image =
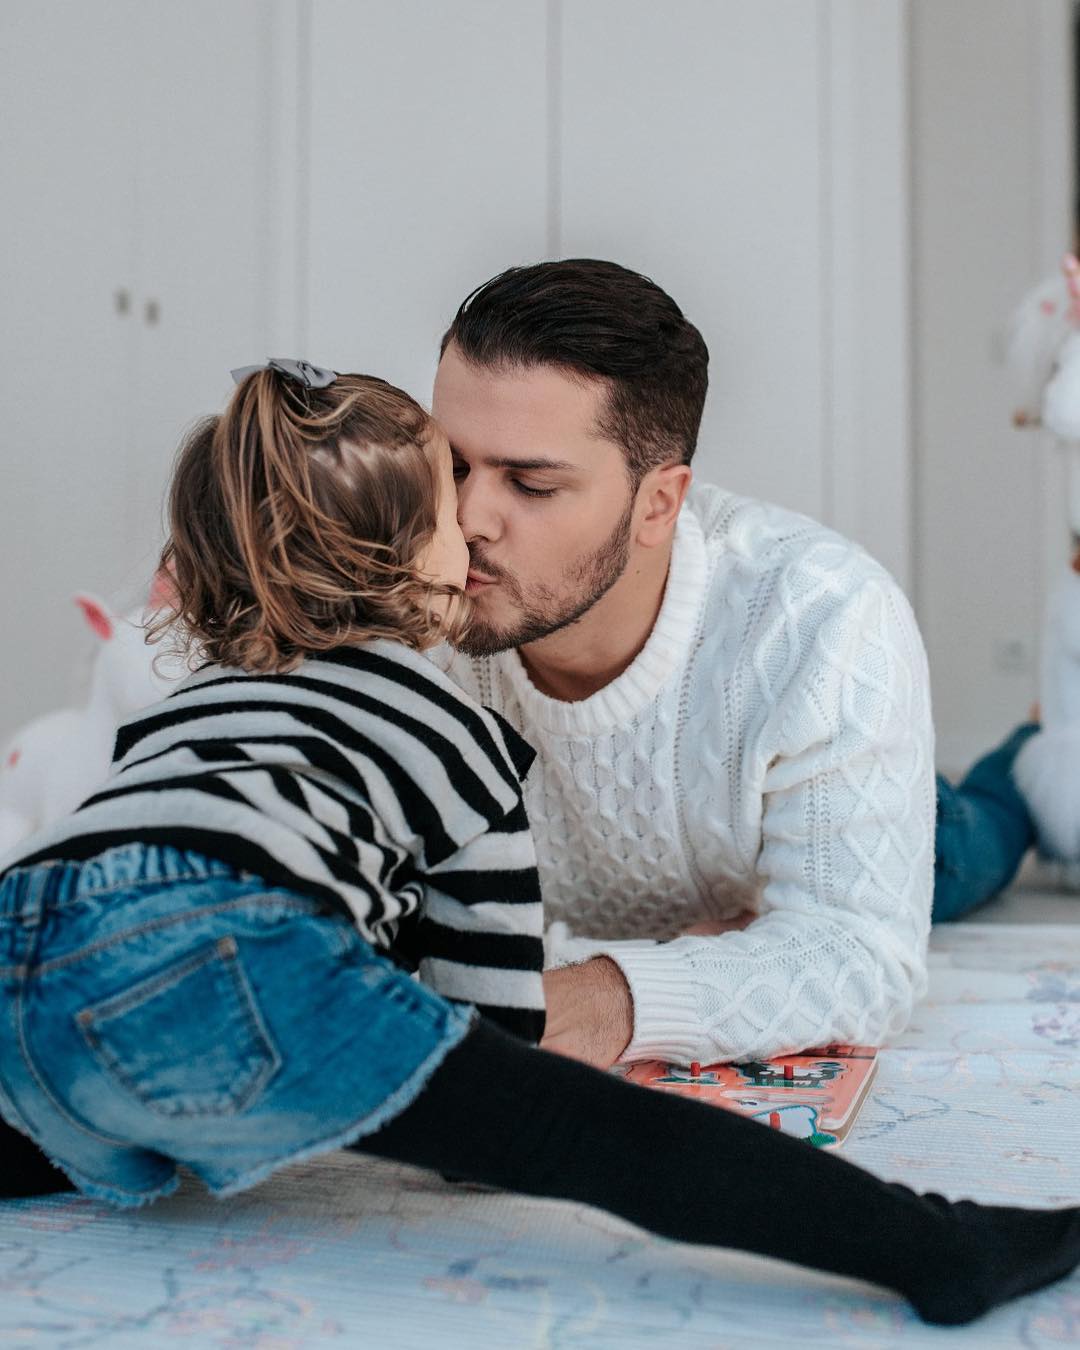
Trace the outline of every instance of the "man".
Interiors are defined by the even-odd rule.
[[[472,554],[468,588],[478,616],[466,644],[436,656],[466,690],[507,717],[539,751],[526,788],[552,933],[546,1047],[598,1065],[654,1057],[686,1062],[759,1057],[831,1041],[879,1043],[903,1027],[925,986],[925,950],[934,884],[935,783],[927,666],[911,608],[892,578],[863,550],[803,516],[692,481],[691,464],[707,387],[707,350],[699,332],[655,283],[608,261],[574,260],[510,269],[467,298],[443,339],[432,405],[453,446],[462,526]],[[962,792],[942,783],[958,859],[973,841]],[[1000,773],[981,800],[1016,823],[1015,801],[999,802]],[[975,878],[953,867],[950,884],[997,888],[997,876]]]

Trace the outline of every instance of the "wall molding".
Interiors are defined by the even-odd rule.
[[[903,0],[823,0],[819,7],[821,116],[822,357],[825,370],[822,430],[823,496],[828,524],[860,542],[891,571],[910,596],[913,588],[910,309],[911,258],[908,107],[907,8]]]
[[[1071,63],[1073,59],[1073,0],[1045,0],[1031,9],[1028,53],[1030,86],[1035,100],[1032,119],[1033,141],[1030,157],[1030,180],[1027,186],[1032,210],[1032,284],[1055,272],[1070,244],[1076,187],[1074,175],[1061,173],[1062,164],[1075,165]],[[1042,435],[1038,448],[1042,511],[1037,525],[1041,532],[1042,588],[1035,602],[1044,607],[1046,595],[1064,569],[1069,533],[1063,504],[1067,493],[1066,459],[1051,436]]]
[[[307,278],[310,201],[309,151],[311,103],[310,68],[311,0],[270,0],[265,10],[269,18],[264,32],[269,49],[265,68],[269,73],[272,95],[267,101],[269,115],[265,130],[268,173],[267,276],[266,325],[269,342],[275,353],[297,353],[308,358],[309,302]],[[319,360],[317,352],[308,359]]]

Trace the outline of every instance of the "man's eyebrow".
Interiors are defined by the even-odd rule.
[[[570,462],[542,457],[526,457],[493,456],[482,458],[480,462],[489,468],[528,471],[561,471],[578,472],[580,467]],[[454,449],[455,455],[460,453]]]

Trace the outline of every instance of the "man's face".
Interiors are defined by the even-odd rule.
[[[471,553],[467,590],[475,605],[475,621],[461,649],[471,655],[484,655],[533,642],[581,618],[623,574],[631,553],[634,504],[621,447],[595,432],[605,390],[600,382],[580,380],[550,366],[490,371],[467,363],[452,343],[440,362],[434,386],[433,413],[447,434],[453,453],[458,495],[458,518]]]

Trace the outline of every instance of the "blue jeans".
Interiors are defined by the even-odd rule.
[[[383,1125],[410,1104],[434,1070],[471,1027],[475,1014],[434,994],[370,948],[345,916],[327,913],[320,903],[191,852],[133,843],[86,861],[12,869],[0,882],[0,1115],[35,1140],[83,1191],[122,1205],[139,1204],[174,1189],[180,1163],[221,1194],[249,1187],[281,1165],[356,1141]]]
[[[1036,842],[1035,828],[1026,804],[1012,778],[1012,766],[1023,744],[1039,729],[1038,724],[1025,724],[1016,729],[1004,742],[979,760],[955,787],[940,775],[937,782],[937,824],[935,858],[935,882],[932,917],[934,922],[956,919],[987,900],[1007,886],[1018,869],[1026,851]]]

